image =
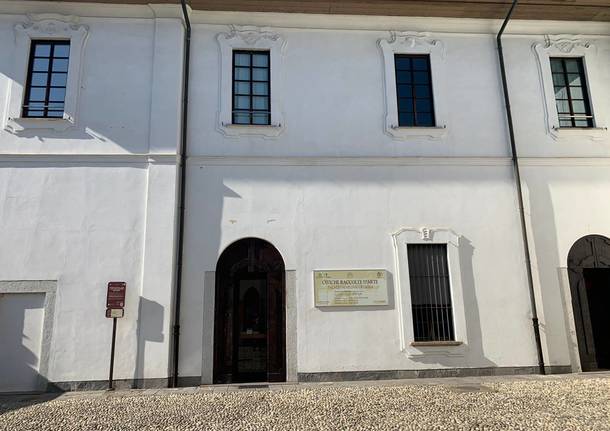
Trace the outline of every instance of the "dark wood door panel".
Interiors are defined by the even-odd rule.
[[[258,381],[285,381],[285,275],[283,259],[277,250],[268,242],[253,238],[248,238],[237,242],[228,247],[219,258],[216,274],[216,291],[214,343],[214,383],[228,383]]]

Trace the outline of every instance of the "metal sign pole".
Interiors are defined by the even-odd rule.
[[[115,349],[116,333],[117,319],[115,316],[113,319],[112,342],[111,346],[110,367],[108,385],[108,390],[110,391],[114,390],[113,383],[113,377],[114,359]]]
[[[114,390],[113,383],[114,356],[115,350],[117,318],[121,318],[124,317],[124,312],[126,288],[126,282],[108,282],[107,288],[106,307],[106,318],[113,318],[112,342],[111,349],[110,366],[108,384],[108,390],[110,391]]]

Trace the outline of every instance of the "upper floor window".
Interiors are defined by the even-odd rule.
[[[62,118],[64,113],[70,48],[70,42],[59,40],[32,40],[31,45],[27,79],[22,116],[27,117],[54,118]]]
[[[415,126],[424,127],[435,127],[435,122],[431,76],[430,59],[428,55],[395,54],[394,61],[395,65],[397,98],[398,110],[398,125],[401,127],[411,127]]]
[[[270,96],[270,51],[254,51],[234,50],[233,55],[233,99],[232,120],[233,124],[258,125],[269,125],[271,121]]]
[[[455,341],[454,334],[453,315],[448,262],[446,244],[407,244],[407,250],[411,297],[412,314],[414,330],[414,341],[419,342],[442,341]]]
[[[583,59],[578,57],[570,57],[566,58],[558,57],[551,57],[550,59],[555,98],[560,127],[593,127],[593,119],[584,69]]]

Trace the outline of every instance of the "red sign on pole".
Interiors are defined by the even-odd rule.
[[[125,303],[126,287],[126,282],[109,282],[107,290],[107,303],[106,307],[109,309],[122,309]]]

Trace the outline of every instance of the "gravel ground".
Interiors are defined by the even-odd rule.
[[[414,429],[448,430],[610,430],[610,378],[566,378],[550,380],[483,381],[483,385],[470,383],[461,386],[438,384],[389,386],[377,385],[352,387],[340,386],[320,386],[283,390],[242,390],[230,392],[216,392],[193,389],[191,393],[136,391],[109,393],[101,392],[62,396],[56,399],[36,398],[28,401],[4,398],[0,400],[0,430],[7,430],[245,430],[294,430],[298,429],[339,430],[369,429],[374,430]]]

